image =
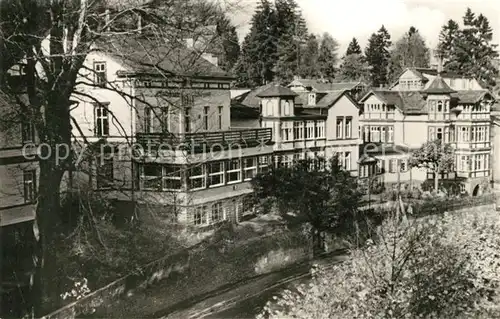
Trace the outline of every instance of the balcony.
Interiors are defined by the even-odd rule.
[[[257,128],[253,129],[238,129],[226,131],[191,133],[180,134],[158,133],[136,133],[137,143],[147,150],[175,150],[190,151],[195,153],[207,151],[214,147],[218,150],[227,149],[237,147],[243,148],[254,147],[261,145],[267,145],[271,143],[272,137],[272,128]]]

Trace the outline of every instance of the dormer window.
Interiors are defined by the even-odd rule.
[[[316,94],[314,93],[309,93],[309,100],[308,104],[311,105],[315,105],[316,103]]]

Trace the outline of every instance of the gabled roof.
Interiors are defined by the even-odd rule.
[[[392,88],[398,84],[401,76],[408,71],[410,71],[414,74],[421,80],[424,82],[428,81],[428,78],[424,76],[421,72],[416,69],[418,68],[410,67],[406,67],[397,77],[397,78],[392,85],[389,86],[389,88]]]
[[[235,103],[254,108],[259,108],[261,101],[259,97],[257,95],[263,92],[269,88],[276,85],[277,84],[272,82],[267,84],[253,89],[248,92],[245,93],[240,95],[232,100],[232,103]]]
[[[492,100],[495,100],[492,94],[487,90],[460,90],[455,92],[452,96],[458,99],[458,103],[461,104],[473,104],[478,102],[482,100],[485,96],[490,95]]]
[[[401,91],[383,90],[378,90],[374,89],[367,93],[360,101],[361,104],[368,98],[373,95],[374,95],[387,105],[395,106],[402,112],[406,114],[423,114],[427,113],[425,99],[419,92],[415,91]]]
[[[472,77],[459,74],[455,72],[447,71],[443,71],[440,73],[442,78],[455,78],[459,79],[460,78],[464,78],[471,79]],[[437,69],[429,68],[416,68],[417,71],[424,75],[437,76],[438,74],[439,73]]]
[[[257,97],[294,97],[298,94],[288,88],[279,85],[275,85],[268,88],[262,92],[258,94],[257,93]]]
[[[432,80],[432,81],[428,87],[421,92],[423,92],[429,94],[448,94],[456,92],[452,89],[450,87],[439,74]]]
[[[344,90],[350,90],[354,89],[357,85],[365,85],[362,81],[352,82],[327,82],[317,79],[298,79],[291,82],[288,86],[289,87],[294,83],[299,83],[306,87],[311,87],[314,91],[319,92],[324,92]]]
[[[130,70],[125,73],[142,74],[166,74],[179,76],[200,77],[212,77],[233,79],[234,76],[206,60],[196,51],[188,48],[182,44],[173,44],[162,41],[156,42],[151,39],[137,39],[136,37],[116,36],[112,36],[104,39],[96,43],[96,51],[104,53],[119,61]]]

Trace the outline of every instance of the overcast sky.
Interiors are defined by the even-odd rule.
[[[343,55],[348,44],[353,37],[357,38],[364,49],[369,36],[384,24],[390,33],[393,41],[397,39],[412,26],[416,27],[425,38],[429,46],[433,48],[437,45],[438,35],[442,25],[450,18],[461,23],[463,14],[468,6],[477,14],[482,13],[488,18],[493,29],[495,43],[500,43],[500,0],[296,0],[301,8],[310,32],[317,33],[330,32],[340,43],[340,54]],[[240,3],[240,8],[233,18],[234,22],[238,27],[238,31],[241,41],[250,28],[249,22],[259,0],[231,0]]]

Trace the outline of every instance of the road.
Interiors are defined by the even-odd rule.
[[[288,286],[293,284],[304,283],[308,281],[310,277],[309,272],[310,264],[301,264],[281,271],[257,277],[247,282],[232,289],[216,293],[205,299],[184,309],[179,309],[172,311],[159,312],[152,316],[154,318],[169,319],[228,318],[255,318],[255,315],[259,313],[268,300]],[[346,256],[338,254],[331,254],[313,262],[327,267],[345,260]]]

